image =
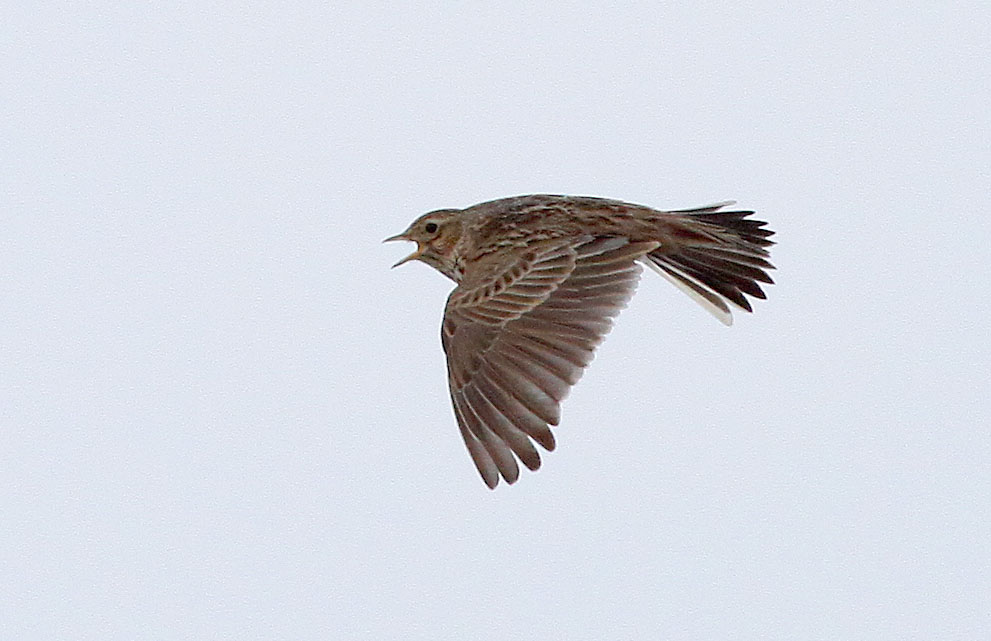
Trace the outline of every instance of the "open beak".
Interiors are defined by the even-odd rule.
[[[406,233],[408,232],[404,232],[387,238],[382,241],[383,243],[404,240],[408,240]]]
[[[399,261],[391,267],[394,268],[413,260],[419,258],[422,253],[424,248],[418,244],[417,250]],[[404,232],[385,239],[381,242],[404,241],[411,240],[406,236],[406,232]]]

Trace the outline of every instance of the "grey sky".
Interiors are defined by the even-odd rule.
[[[4,9],[0,32],[0,506],[0,639],[717,639],[927,640],[991,638],[991,327],[988,3],[638,4],[589,3],[385,4],[309,2],[263,5],[21,3]],[[378,244],[424,211],[530,192],[592,194],[674,209],[735,198],[778,232],[770,299],[726,329],[669,284],[650,273],[564,409],[557,450],[513,487],[486,490],[463,448],[448,400],[438,321],[451,283],[422,264],[388,270],[409,248]]]

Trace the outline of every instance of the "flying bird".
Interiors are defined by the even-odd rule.
[[[556,447],[550,427],[560,424],[560,404],[593,358],[594,351],[611,328],[613,320],[633,295],[644,264],[666,278],[728,326],[733,321],[729,305],[752,312],[747,296],[765,299],[760,283],[772,284],[768,248],[773,243],[765,222],[751,219],[752,211],[723,211],[732,201],[694,209],[663,211],[611,199],[558,195],[527,195],[485,202],[463,209],[441,209],[420,216],[403,232],[385,241],[416,241],[417,249],[393,267],[419,259],[457,283],[445,306],[441,334],[448,367],[449,388],[457,423],[474,465],[489,488],[495,488],[501,478],[512,485],[519,477],[518,460],[533,471],[542,463],[535,443],[550,452]]]

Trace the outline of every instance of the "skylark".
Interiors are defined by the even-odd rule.
[[[549,426],[560,423],[560,404],[592,359],[595,350],[635,291],[643,263],[680,288],[726,325],[732,324],[730,305],[752,312],[747,297],[766,298],[758,283],[772,283],[768,250],[773,232],[762,227],[767,223],[749,218],[753,211],[722,211],[733,202],[686,210],[664,211],[610,199],[553,195],[529,195],[490,201],[462,209],[442,209],[420,216],[403,232],[386,240],[416,241],[418,249],[394,266],[418,259],[457,282],[445,306],[441,336],[447,358],[450,392],[457,422],[468,451],[484,482],[493,489],[503,477],[510,485],[520,477],[517,459],[533,471],[542,464],[534,442],[550,452],[556,444]]]

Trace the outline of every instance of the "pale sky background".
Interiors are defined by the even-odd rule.
[[[991,129],[989,123],[991,6],[987,2],[671,3],[320,3],[7,3],[0,22],[0,639],[671,639],[958,640],[991,638]],[[600,195],[671,209],[735,198],[778,231],[770,299],[726,329],[665,281],[650,273],[564,409],[557,450],[513,487],[486,490],[464,450],[449,403],[438,325],[450,282],[423,264],[388,269],[412,248],[379,244],[425,211],[532,192]]]

